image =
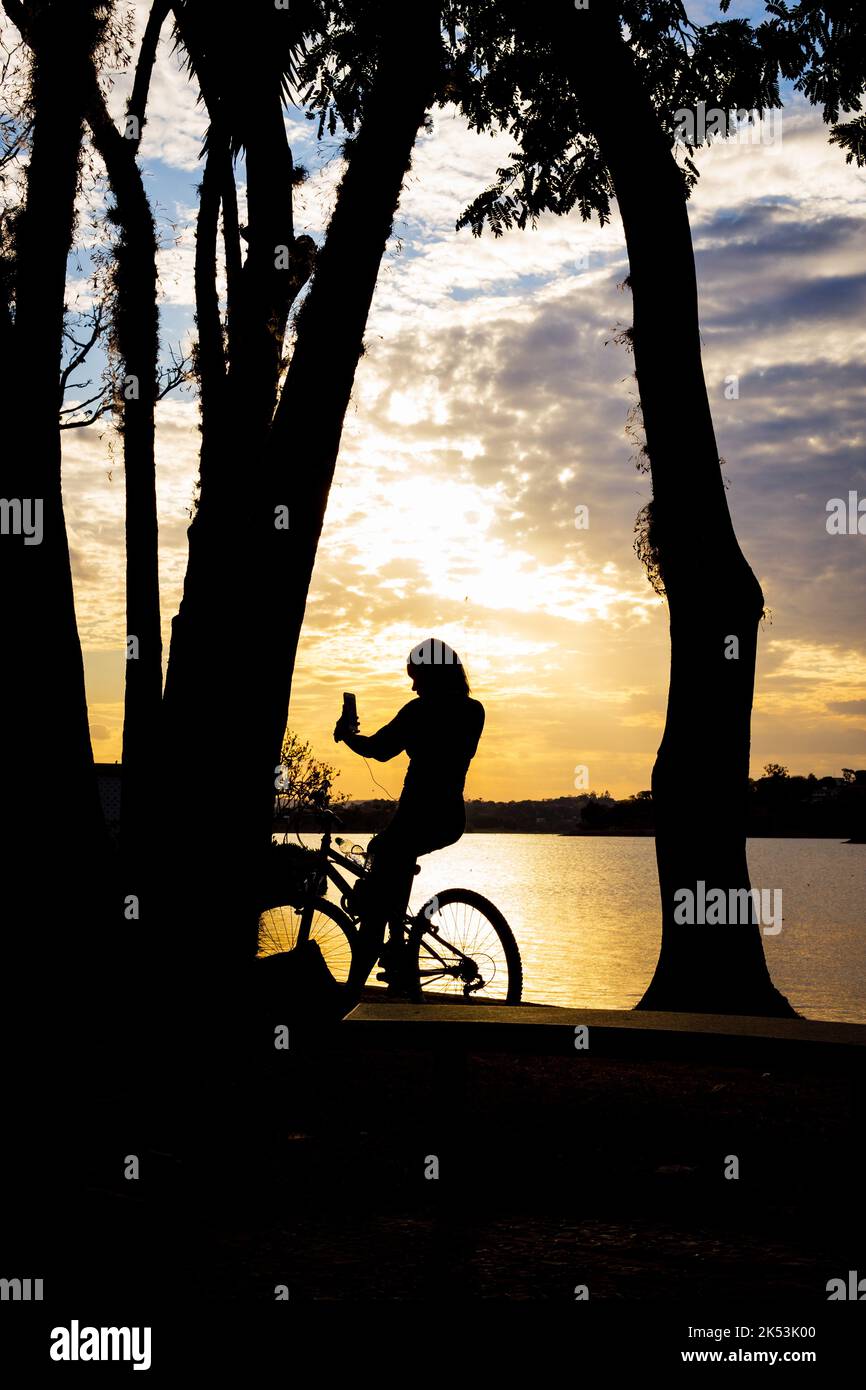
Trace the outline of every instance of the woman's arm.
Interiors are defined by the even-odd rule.
[[[356,732],[342,731],[339,722],[335,730],[335,740],[344,742],[353,751],[362,756],[370,757],[379,761],[386,761],[405,751],[407,729],[403,709],[395,717],[395,718],[372,735],[366,736]]]

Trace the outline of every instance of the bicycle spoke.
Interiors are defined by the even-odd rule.
[[[508,967],[503,945],[495,928],[485,915],[470,904],[458,902],[440,908],[433,914],[436,930],[424,934],[421,938],[418,963],[419,977],[424,987],[444,993],[472,997],[504,998],[508,989]]]
[[[324,911],[313,911],[308,938],[315,942],[330,973],[338,982],[343,983],[348,977],[352,956],[351,943],[340,925]],[[261,914],[259,920],[258,955],[262,957],[293,951],[297,945],[301,928],[301,913],[293,907],[285,905],[270,908]]]

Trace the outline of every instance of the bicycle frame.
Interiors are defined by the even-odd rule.
[[[494,906],[477,894],[462,896],[463,890],[449,890],[430,899],[425,908],[413,914],[407,908],[403,920],[407,948],[414,944],[419,956],[411,965],[422,988],[424,981],[449,980],[461,984],[464,997],[486,987],[486,980],[478,966],[476,949],[466,950],[452,938],[452,930],[430,920],[438,912],[440,895],[446,903],[470,901],[474,909],[480,907],[482,918],[492,925],[493,934],[506,949],[506,969],[510,968],[507,953],[510,939],[520,970],[519,954],[505,919],[498,928],[495,919],[501,917]],[[314,868],[307,877],[303,894],[294,899],[294,907],[299,916],[295,945],[306,944],[311,938],[315,916],[330,881],[339,892],[344,932],[361,930],[364,909],[351,906],[350,897],[359,880],[363,880],[369,869],[369,862],[363,862],[334,848],[330,829],[325,829],[318,848],[312,852]],[[387,973],[377,978],[389,979]]]
[[[317,855],[324,875],[336,886],[344,897],[350,892],[353,885],[344,878],[337,868],[338,864],[351,872],[355,878],[362,876],[363,871],[356,862],[341,854],[332,847],[330,831],[324,831]],[[305,942],[309,939],[315,902],[321,882],[321,875],[317,875],[313,890],[307,897],[303,906],[298,931],[298,944]]]
[[[322,876],[332,882],[340,891],[343,901],[354,885],[339,872],[338,865],[349,871],[355,880],[364,877],[365,870],[355,861],[335,850],[332,845],[330,832],[326,830],[323,834],[317,854],[320,866],[313,889],[307,896],[302,909],[298,933],[298,943],[308,940],[310,931],[315,903],[322,891]],[[411,914],[407,911],[405,918],[406,927],[411,921]],[[357,913],[350,912],[350,916],[357,922]]]
[[[350,891],[352,886],[339,872],[336,865],[340,865],[349,870],[356,879],[364,875],[356,862],[341,854],[332,847],[330,832],[325,831],[318,852],[324,874],[344,895]],[[446,961],[429,942],[425,942],[425,950],[430,960],[432,968],[419,968],[419,978],[438,977],[447,971]],[[299,929],[299,939],[307,939],[312,921],[314,899],[311,895],[309,903],[305,904]],[[442,942],[443,948],[462,961],[468,959],[459,948],[447,942]],[[408,910],[404,920],[406,928],[411,924],[412,917]],[[431,924],[429,935],[433,937],[439,936],[437,928]]]

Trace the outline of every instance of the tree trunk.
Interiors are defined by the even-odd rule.
[[[114,271],[114,335],[125,374],[121,386],[126,508],[126,598],[127,642],[122,764],[122,843],[127,864],[148,862],[147,842],[154,819],[154,785],[162,693],[162,669],[155,458],[155,408],[158,366],[157,241],[153,217],[136,159],[138,140],[119,134],[97,89],[87,111],[95,146],[105,165],[116,206],[119,232]],[[143,123],[143,106],[133,114]],[[146,101],[146,91],[138,93],[140,102]]]
[[[648,539],[663,582],[670,613],[671,673],[666,723],[652,778],[662,915],[662,946],[654,977],[638,1007],[646,1009],[791,1016],[793,1010],[769,979],[755,909],[741,913],[745,898],[729,900],[729,891],[751,889],[745,850],[751,716],[758,625],[763,611],[762,591],[737,542],[728,509],[701,358],[695,266],[683,181],[631,56],[610,18],[594,11],[569,14],[570,37],[560,49],[587,104],[587,112],[614,185],[626,235],[634,309],[633,348],[653,486]],[[700,897],[702,882],[706,892],[719,888],[742,916],[726,925],[679,924],[675,918],[681,889]],[[712,802],[695,825],[696,770],[702,785],[712,788]]]
[[[5,1142],[0,1160],[0,1182],[13,1197],[4,1218],[4,1255],[17,1265],[35,1257],[48,1280],[56,1266],[56,1211],[70,1210],[72,1177],[90,1138],[81,1131],[80,1085],[94,1070],[100,958],[104,958],[111,887],[109,847],[100,810],[88,726],[82,655],[77,632],[70,561],[61,493],[60,384],[67,258],[70,251],[91,52],[100,34],[99,5],[78,0],[50,4],[3,6],[32,49],[32,140],[23,215],[16,230],[14,353],[10,378],[3,383],[7,421],[19,420],[22,432],[2,449],[2,496],[41,506],[41,538],[25,546],[23,533],[0,536],[6,735],[3,760],[3,789],[10,813],[5,820],[2,919],[2,1053],[11,1060],[4,1077]],[[53,1161],[57,1134],[66,1136],[64,1163]],[[54,1204],[47,1220],[45,1194],[51,1188]]]
[[[273,363],[262,360],[270,349],[259,343],[259,380],[252,384],[240,368],[234,375],[230,400],[244,400],[256,416],[240,416],[226,434],[235,453],[202,470],[202,500],[190,533],[190,555],[181,610],[174,622],[164,705],[167,753],[179,777],[174,803],[189,809],[205,775],[220,808],[197,829],[188,827],[183,840],[191,855],[199,832],[209,865],[208,884],[198,884],[195,912],[209,920],[208,940],[224,960],[252,959],[256,949],[253,876],[270,841],[276,768],[286,723],[292,670],[315,554],[375,282],[414,143],[432,96],[439,49],[438,5],[426,0],[415,62],[408,61],[406,25],[386,24],[381,57],[308,298],[300,318],[292,360],[273,421],[266,419],[270,442],[255,450],[263,416],[275,402]],[[280,212],[258,205],[258,268],[248,260],[243,275],[251,293],[233,324],[243,343],[250,304],[268,302],[270,319],[280,334],[280,291],[262,289],[273,276],[267,265]],[[276,507],[288,507],[289,530],[275,526]],[[285,179],[292,167],[282,160]]]
[[[5,848],[23,887],[24,901],[44,870],[46,858],[64,865],[57,878],[67,901],[82,904],[95,891],[94,870],[107,846],[95,780],[61,487],[59,389],[67,257],[71,244],[84,111],[90,73],[89,52],[98,30],[94,3],[78,2],[37,7],[4,6],[33,50],[33,130],[24,209],[16,232],[14,355],[9,392],[10,411],[25,425],[27,442],[3,450],[3,496],[42,508],[42,540],[28,545],[20,534],[0,538],[4,595],[4,644],[11,679],[7,682],[9,740],[4,765],[4,788],[15,813]]]
[[[411,25],[401,21],[385,26],[380,67],[359,134],[353,144],[313,283],[299,318],[296,345],[275,418],[269,454],[268,496],[259,523],[270,590],[283,592],[279,644],[275,646],[264,628],[262,658],[272,663],[257,760],[258,801],[264,818],[263,779],[277,762],[287,718],[295,659],[314,563],[339,450],[342,428],[381,262],[419,129],[434,98],[440,58],[439,5],[428,0],[414,6]],[[290,530],[276,530],[273,517],[279,506],[288,507]]]

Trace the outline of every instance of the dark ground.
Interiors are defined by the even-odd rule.
[[[79,1211],[70,1213],[67,1249],[102,1249],[99,1265],[147,1287],[158,1270],[163,1292],[181,1299],[273,1301],[275,1286],[286,1285],[291,1300],[575,1300],[575,1286],[587,1284],[591,1300],[695,1300],[711,1307],[728,1298],[766,1310],[769,1304],[827,1304],[826,1281],[865,1266],[861,1178],[862,1077],[846,1074],[846,1067],[790,1070],[671,1061],[631,1062],[580,1055],[551,1057],[354,1049],[343,1024],[332,1052],[317,1044],[274,1055],[269,1074],[222,1089],[219,1126],[201,1130],[196,1110],[206,1086],[188,1088],[190,1147],[168,1143],[142,1152],[139,1182],[109,1181],[89,1170]],[[739,1157],[739,1180],[723,1177],[728,1154]],[[439,1179],[423,1176],[430,1154],[439,1158]]]

